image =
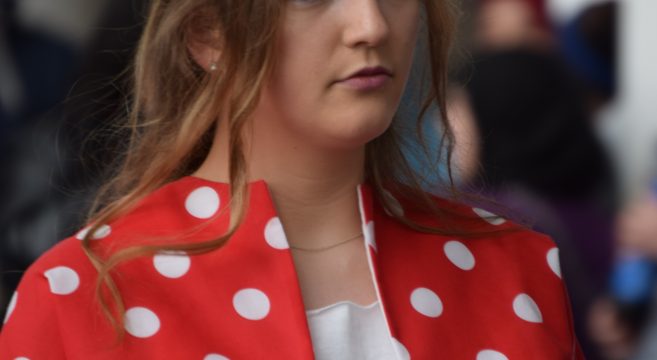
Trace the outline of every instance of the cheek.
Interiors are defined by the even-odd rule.
[[[322,59],[327,57],[326,51],[317,45],[317,40],[310,36],[295,34],[287,34],[282,37],[277,54],[278,59],[270,80],[269,92],[272,99],[288,116],[292,113],[302,111],[307,107],[311,107],[321,95],[322,89],[326,87],[326,80],[321,71],[325,68]]]
[[[271,120],[275,121],[298,139],[318,145],[333,148],[351,148],[363,145],[381,134],[389,127],[396,108],[392,101],[385,101],[381,98],[355,97],[351,94],[333,87],[329,87],[327,83],[318,81],[304,74],[293,73],[288,76],[277,76],[269,87],[262,95],[267,98],[271,110],[268,114],[277,114]]]
[[[288,125],[298,127],[304,123],[312,121],[322,103],[322,93],[321,86],[316,69],[312,67],[309,63],[300,59],[289,59],[291,60],[279,65],[269,84],[263,96],[268,97],[271,104],[278,119]]]

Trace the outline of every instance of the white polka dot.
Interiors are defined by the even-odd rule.
[[[396,349],[397,354],[400,355],[402,360],[409,360],[411,359],[410,354],[404,345],[395,338],[393,338],[393,342]]]
[[[383,196],[387,199],[389,204],[391,208],[390,211],[386,208],[384,210],[388,216],[392,216],[395,215],[400,216],[404,216],[404,212],[403,208],[399,202],[391,193],[386,190],[383,190]]]
[[[473,255],[469,249],[462,243],[458,241],[452,240],[454,241],[448,241],[444,246],[444,252],[447,258],[457,267],[463,270],[472,270],[475,265],[475,259]]]
[[[477,355],[476,360],[508,360],[507,356],[506,356],[500,352],[493,350],[488,349],[480,351]]]
[[[29,358],[25,357],[18,357],[13,360],[30,360]]]
[[[16,306],[18,296],[18,292],[14,291],[7,308],[5,317],[3,323],[7,323]]]
[[[363,225],[363,235],[367,244],[370,245],[376,252],[377,248],[375,238],[374,227],[374,223],[373,221],[369,221],[364,227]]]
[[[414,309],[420,313],[426,316],[431,317],[437,317],[441,315],[443,311],[443,304],[438,295],[429,289],[420,287],[414,290],[411,295],[411,303]]]
[[[268,244],[272,247],[279,250],[288,249],[289,247],[283,227],[279,217],[272,217],[267,223],[265,227],[264,234],[265,239]]]
[[[553,272],[560,278],[561,278],[561,272],[559,256],[559,251],[557,247],[550,249],[547,253],[547,261],[548,265]]]
[[[59,266],[46,271],[44,274],[48,280],[50,289],[52,293],[60,295],[67,295],[72,293],[78,288],[80,281],[78,274],[71,268],[63,266]]]
[[[194,217],[202,219],[206,219],[215,215],[220,206],[220,198],[216,191],[210,187],[204,186],[196,189],[187,196],[185,203],[186,210]]]
[[[505,223],[507,221],[503,218],[497,215],[480,208],[473,208],[473,211],[480,217],[488,222],[493,225],[500,225]]]
[[[109,225],[101,225],[96,231],[92,237],[91,239],[96,240],[98,240],[106,237],[110,235],[111,231],[111,226]],[[82,241],[92,227],[88,226],[83,229],[76,234],[76,238]]]
[[[513,304],[513,308],[516,315],[522,319],[529,322],[538,323],[542,323],[542,315],[537,305],[533,299],[529,295],[525,294],[520,294],[514,299]]]
[[[191,263],[191,259],[185,252],[179,251],[165,251],[158,254],[153,257],[153,263],[156,270],[165,277],[174,279],[182,277],[189,271]]]
[[[229,360],[229,358],[219,354],[216,354],[212,353],[214,354],[209,354],[204,357],[203,360]]]
[[[105,225],[100,226],[93,236],[94,239],[99,239],[107,237],[111,232],[111,228],[110,226],[105,224]]]
[[[247,319],[252,320],[260,320],[264,318],[268,315],[270,308],[270,303],[269,299],[265,293],[257,289],[251,288],[239,290],[233,297],[233,305],[238,314]]]
[[[86,235],[90,229],[90,227],[85,227],[76,234],[75,237],[80,240],[83,240]]]
[[[126,311],[124,319],[125,328],[127,332],[135,337],[142,338],[147,338],[152,336],[157,333],[160,328],[160,321],[157,315],[152,311],[143,307],[134,307]]]

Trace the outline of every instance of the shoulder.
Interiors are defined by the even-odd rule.
[[[529,248],[541,251],[557,247],[550,237],[533,230],[528,226],[520,223],[504,215],[499,215],[495,210],[489,211],[480,206],[469,205],[462,201],[449,199],[433,194],[425,193],[435,207],[435,211],[426,210],[413,200],[398,194],[384,193],[395,213],[402,213],[408,220],[421,225],[430,227],[436,230],[433,238],[449,238],[460,239],[465,242],[473,244],[486,243],[490,246],[498,247],[510,253],[515,253],[519,248],[525,251]],[[424,235],[422,231],[406,228],[409,232],[420,236]],[[386,215],[390,219],[390,211],[382,210]],[[522,217],[524,214],[513,214]],[[377,203],[382,204],[381,200]]]
[[[154,242],[158,243],[179,241],[186,233],[201,239],[206,232],[216,230],[216,226],[197,227],[205,222],[201,218],[211,218],[219,211],[221,197],[227,195],[226,188],[218,185],[214,187],[193,178],[184,178],[159,188],[139,201],[137,205],[123,215],[107,224],[99,224],[95,232],[89,237],[90,251],[103,258],[123,248]],[[14,309],[19,309],[26,298],[50,299],[53,306],[66,297],[62,296],[77,293],[92,296],[98,274],[89,254],[83,245],[83,239],[92,227],[88,225],[56,244],[30,265],[23,275],[12,304]],[[223,219],[214,223],[223,223]]]
[[[206,181],[192,177],[184,177],[161,187],[142,198],[132,207],[116,218],[102,224],[89,224],[65,241],[78,244],[92,230],[92,225],[96,226],[94,233],[88,236],[90,247],[100,255],[106,257],[115,252],[132,246],[149,245],[162,245],[176,243],[201,241],[223,233],[227,227],[228,221],[229,190],[227,185]]]
[[[398,301],[403,302],[416,288],[429,289],[444,305],[445,315],[465,323],[478,322],[483,326],[494,326],[500,337],[517,338],[518,333],[526,334],[523,343],[517,347],[528,351],[519,357],[531,357],[531,351],[539,350],[558,358],[569,353],[573,359],[580,349],[574,333],[569,298],[563,282],[559,261],[559,250],[551,238],[498,216],[474,207],[435,197],[434,201],[442,210],[449,209],[460,221],[452,232],[448,231],[444,234],[424,232],[408,228],[380,212],[379,219],[383,224],[376,238],[379,249],[377,257],[389,284],[394,284]],[[413,211],[413,206],[400,202],[407,216],[413,220],[444,230],[449,224],[435,215]]]
[[[393,219],[382,210],[378,218],[383,224],[377,226],[376,240],[382,249],[379,255],[381,259],[400,266],[404,263],[416,265],[420,268],[439,268],[447,274],[454,272],[455,278],[461,278],[473,286],[491,281],[491,277],[499,279],[507,286],[536,287],[551,285],[552,290],[558,294],[562,293],[562,278],[558,247],[550,237],[530,229],[515,222],[479,208],[433,196],[432,199],[441,211],[448,211],[450,215],[430,214],[426,212],[415,210],[413,205],[400,201],[405,216],[415,222],[432,227],[435,231],[429,232],[411,228]]]
[[[4,321],[0,338],[0,358],[23,356],[31,358],[65,358],[64,343],[77,335],[86,336],[76,333],[90,328],[105,329],[108,325],[98,304],[96,287],[99,274],[82,240],[90,230],[91,226],[86,226],[75,234],[61,241],[47,251],[28,267],[14,293]],[[216,230],[215,224],[225,221],[206,221],[214,218],[219,212],[223,196],[227,194],[225,187],[200,182],[193,178],[185,178],[160,188],[145,197],[135,206],[123,215],[107,224],[99,224],[96,230],[89,237],[89,247],[94,256],[104,258],[120,249],[152,242],[160,243],[170,241],[180,242],[182,236],[189,234],[200,241],[206,232]],[[120,268],[121,274],[115,283],[121,288],[140,276],[153,259],[134,260],[139,262]],[[17,353],[15,349],[30,349],[30,353]],[[66,324],[68,331],[61,332],[61,324]],[[24,336],[28,333],[32,334],[31,340]],[[211,226],[198,227],[206,223]]]
[[[419,269],[435,269],[444,274],[454,273],[454,279],[463,277],[464,284],[475,286],[490,282],[491,277],[499,279],[507,286],[524,287],[545,286],[550,285],[555,294],[562,294],[561,270],[558,247],[550,237],[532,230],[515,222],[477,207],[431,195],[431,199],[438,210],[435,212],[423,210],[409,198],[389,193],[382,196],[389,196],[394,204],[389,212],[380,208],[376,212],[376,244],[380,249],[378,257],[386,267],[405,268],[409,274]],[[402,211],[405,218],[431,229],[414,228],[394,218],[391,213]]]
[[[93,267],[84,254],[78,240],[72,238],[60,242],[40,257],[25,271],[17,288],[12,295],[5,317],[0,338],[0,358],[12,358],[22,356],[32,358],[42,357],[52,359],[65,359],[61,337],[60,325],[59,303],[69,295],[76,292],[81,293],[80,285],[85,283],[86,278],[92,280],[93,272]],[[40,345],[36,347],[33,341],[38,341]],[[32,335],[27,338],[26,334]],[[93,284],[93,280],[88,283]]]
[[[81,283],[87,279],[93,280],[96,272],[91,262],[85,253],[80,241],[74,237],[70,237],[59,242],[34,261],[25,271],[22,275],[21,280],[13,296],[12,305],[6,315],[6,322],[12,318],[12,310],[22,309],[26,301],[33,301],[39,299],[39,308],[51,303],[50,299],[55,300],[57,295],[66,295],[76,291]]]

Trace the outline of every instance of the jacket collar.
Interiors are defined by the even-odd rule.
[[[282,323],[298,328],[303,335],[296,341],[299,348],[299,341],[303,343],[302,348],[308,350],[308,357],[312,359],[312,345],[301,291],[285,231],[278,215],[267,183],[263,180],[249,182],[249,206],[243,222],[225,248],[237,259],[258,259],[258,266],[250,269],[250,277],[256,278],[261,277],[267,278],[277,273],[282,283],[277,284],[287,288],[291,318]],[[377,299],[381,305],[391,346],[395,349],[398,359],[405,359],[406,349],[396,340],[383,292],[377,255],[378,250],[376,239],[375,213],[385,217],[374,198],[371,186],[365,182],[356,187],[363,237],[363,244],[365,248],[370,276],[376,292]],[[188,177],[181,180],[189,183],[190,194],[202,187],[209,187],[217,191],[219,196],[227,199],[229,194],[229,184],[210,181],[196,177]],[[264,229],[263,236],[253,236],[254,229]],[[225,229],[227,221],[219,221]],[[224,202],[221,207],[228,206],[228,202]],[[397,202],[392,198],[393,204]]]

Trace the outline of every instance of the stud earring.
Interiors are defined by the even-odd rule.
[[[213,72],[217,70],[217,64],[216,62],[212,62],[209,67],[209,71],[212,72]]]

